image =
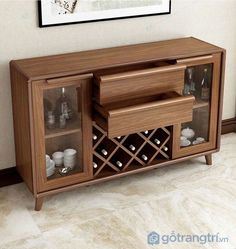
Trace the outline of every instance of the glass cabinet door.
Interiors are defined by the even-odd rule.
[[[81,110],[79,109],[81,98],[81,86],[69,86],[71,87],[66,87],[51,89],[45,89],[43,94],[44,106],[44,116],[45,138],[46,165],[47,177],[48,180],[80,172],[83,172],[83,165],[82,161],[83,157],[82,130]]]
[[[217,100],[219,93],[219,83],[220,79],[219,75],[220,65],[220,58],[217,56],[213,56],[206,59],[193,61],[187,59],[185,75],[184,86],[182,94],[185,95],[193,95],[195,98],[193,109],[193,117],[191,122],[180,124],[174,126],[174,139],[176,139],[173,148],[173,157],[176,158],[191,154],[202,152],[216,147],[217,118],[218,103]]]
[[[47,84],[39,83],[38,89],[34,90],[38,92],[39,103],[36,107],[38,111],[35,120],[38,124],[38,130],[41,131],[41,135],[36,138],[36,148],[37,146],[37,140],[42,146],[38,148],[38,158],[40,170],[37,174],[41,175],[40,182],[40,189],[51,189],[76,183],[86,180],[91,176],[90,170],[91,166],[91,162],[88,153],[89,146],[90,142],[89,137],[91,133],[92,127],[91,121],[88,116],[90,112],[88,103],[92,99],[88,99],[89,91],[90,91],[88,86],[90,83],[85,80],[73,80],[68,84],[63,84],[63,80],[60,79],[61,84]],[[40,114],[42,118],[40,123]]]
[[[183,147],[193,146],[198,144],[205,143],[209,141],[209,129],[211,102],[212,75],[213,64],[206,64],[204,65],[199,65],[191,67],[187,67],[185,77],[185,82],[184,86],[183,95],[194,95],[195,99],[193,110],[193,118],[192,122],[182,124],[181,129],[180,146]]]

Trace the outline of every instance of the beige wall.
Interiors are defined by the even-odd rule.
[[[223,118],[230,118],[235,116],[236,91],[236,72],[235,68],[236,54],[236,20],[235,16],[236,10],[236,0],[172,0],[172,15],[157,16],[142,18],[121,20],[56,27],[41,29],[37,28],[37,8],[34,0],[0,0],[0,169],[10,167],[15,165],[11,103],[11,97],[8,62],[12,59],[22,58],[69,52],[99,48],[161,40],[189,36],[194,36],[199,38],[226,48],[228,53],[227,60],[225,94]]]

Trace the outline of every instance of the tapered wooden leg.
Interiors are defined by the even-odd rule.
[[[208,165],[212,165],[212,154],[207,155],[205,157],[207,166]]]
[[[43,197],[36,197],[35,202],[35,211],[40,211],[42,207],[43,203]]]

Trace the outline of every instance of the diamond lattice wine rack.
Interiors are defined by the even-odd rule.
[[[102,177],[112,175],[117,173],[122,172],[133,170],[143,167],[145,167],[163,162],[170,159],[171,137],[170,127],[156,128],[158,129],[151,130],[114,138],[110,139],[107,136],[105,131],[95,123],[93,123],[93,171],[95,177]]]

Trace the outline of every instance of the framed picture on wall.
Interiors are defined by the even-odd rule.
[[[154,15],[171,14],[171,0],[38,0],[39,18],[39,26],[42,27],[70,24],[109,20],[116,19],[149,16]]]

